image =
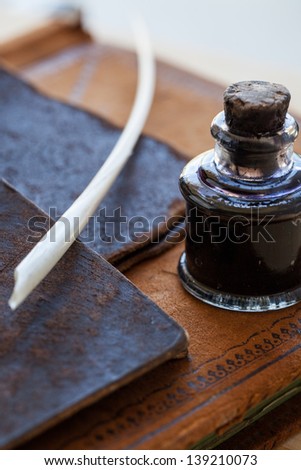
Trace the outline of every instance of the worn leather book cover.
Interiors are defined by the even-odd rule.
[[[33,246],[28,223],[33,218],[42,222],[44,214],[13,189],[1,181],[0,187],[1,259],[0,286],[0,328],[1,332],[0,353],[0,408],[1,412],[0,429],[0,448],[10,447],[43,430],[85,406],[104,396],[161,363],[184,352],[187,346],[187,339],[184,330],[124,277],[118,270],[81,243],[75,243],[63,258],[16,312],[11,312],[7,302],[13,288],[13,270]]]
[[[120,136],[121,131],[113,125],[96,116],[77,108],[46,97],[4,69],[0,69],[0,90],[1,108],[0,113],[1,151],[0,168],[1,176],[5,178],[27,197],[55,219],[62,215],[84,189],[106,159]],[[175,236],[181,237],[182,227],[181,222],[184,212],[184,204],[180,196],[177,179],[185,162],[184,157],[167,145],[149,137],[145,136],[140,138],[133,155],[105,198],[79,238],[92,249],[116,265],[126,267],[142,254],[160,250],[162,246],[167,247]]]
[[[182,289],[177,274],[177,263],[184,246],[178,243],[168,251],[131,268],[125,275],[186,329],[190,336],[189,357],[166,363],[84,410],[27,444],[26,448],[73,449],[159,449],[208,448],[214,446],[267,413],[300,391],[301,379],[301,317],[299,305],[284,310],[260,314],[232,312],[214,308],[195,299]],[[134,55],[124,51],[88,42],[84,36],[82,43],[70,44],[49,53],[44,43],[44,57],[35,60],[30,53],[26,64],[24,45],[22,51],[22,64],[6,53],[5,59],[45,93],[94,112],[120,126],[124,124],[129,111],[135,86],[136,65]],[[169,144],[178,151],[191,157],[211,147],[213,143],[209,131],[211,120],[221,110],[222,88],[202,79],[159,62],[157,87],[154,105],[145,130],[146,134]]]

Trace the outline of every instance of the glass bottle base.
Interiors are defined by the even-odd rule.
[[[192,277],[187,268],[186,257],[185,251],[181,256],[179,261],[178,270],[179,276],[184,288],[195,297],[211,305],[225,309],[234,311],[251,312],[261,312],[286,308],[300,301],[301,299],[301,286],[293,290],[265,296],[248,296],[231,294],[212,289],[200,283]]]

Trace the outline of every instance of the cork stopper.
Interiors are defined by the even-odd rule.
[[[274,134],[283,127],[291,96],[288,90],[283,85],[262,81],[243,81],[231,85],[224,91],[224,103],[225,119],[229,128],[232,133],[244,136],[259,136],[265,134]]]

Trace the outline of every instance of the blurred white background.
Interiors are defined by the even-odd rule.
[[[143,16],[149,28],[157,56],[167,61],[209,78],[226,86],[232,82],[248,79],[268,80],[284,84],[290,89],[292,96],[291,109],[301,114],[301,62],[300,58],[301,34],[301,0],[287,0],[283,2],[272,0],[78,0],[63,2],[56,0],[0,0],[0,40],[4,40],[17,33],[32,27],[33,18],[38,21],[60,4],[80,6],[83,10],[85,25],[98,39],[128,47],[132,47],[132,39],[129,21],[132,12],[138,12]],[[13,18],[9,10],[14,6],[17,10]]]

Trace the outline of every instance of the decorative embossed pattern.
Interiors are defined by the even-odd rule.
[[[236,382],[233,376],[238,375],[237,380],[237,385],[242,385],[252,376],[260,373],[263,367],[268,367],[271,362],[279,360],[295,346],[299,349],[300,343],[301,324],[300,309],[272,322],[270,326],[264,330],[253,334],[243,342],[232,346],[218,356],[210,359],[187,371],[180,365],[178,373],[176,363],[170,363],[153,372],[147,379],[153,385],[149,389],[142,379],[107,398],[103,402],[85,412],[91,425],[98,415],[97,423],[85,429],[83,433],[69,439],[63,438],[61,448],[77,447],[76,442],[85,442],[85,446],[89,448],[114,448],[122,435],[126,434],[129,442],[127,448],[148,447],[149,440],[180,423],[184,426],[187,419],[199,410],[205,410],[214,404],[214,400],[218,399],[223,395],[231,394],[231,389],[235,387]],[[41,439],[39,445],[46,443],[50,433]],[[162,376],[172,369],[172,373],[162,382]],[[155,426],[152,432],[148,431],[160,420],[160,426]],[[163,419],[172,416],[174,420]],[[211,391],[209,395],[202,392]],[[78,416],[79,421],[84,413]],[[141,434],[142,425],[145,431]]]
[[[231,347],[220,356],[209,360],[199,366],[193,373],[197,374],[193,381],[188,382],[188,386],[199,390],[203,390],[211,386],[239,370],[256,361],[264,355],[265,356],[288,343],[291,345],[291,340],[295,338],[298,342],[301,335],[301,318],[296,317],[295,312],[287,316],[283,317],[274,321],[268,330],[259,333],[255,333],[242,343]],[[203,375],[198,375],[203,371]]]

